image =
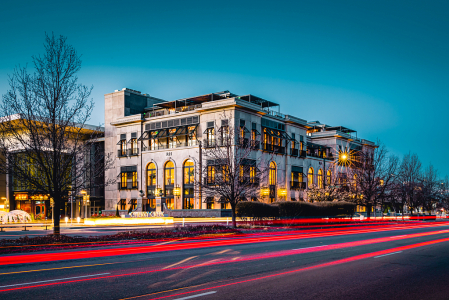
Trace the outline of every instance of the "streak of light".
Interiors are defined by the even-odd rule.
[[[109,249],[101,249],[78,251],[62,251],[53,253],[37,254],[15,255],[6,256],[7,260],[0,261],[0,265],[6,265],[24,263],[31,263],[77,259],[95,258],[121,255],[142,254],[152,253],[166,251],[194,249],[248,244],[252,243],[271,242],[283,241],[317,237],[336,236],[352,234],[357,234],[373,232],[385,231],[385,229],[376,229],[372,230],[348,230],[337,232],[333,232],[321,234],[296,234],[269,236],[257,236],[244,238],[218,239],[194,242],[189,242],[167,245],[157,245],[134,247],[117,248]],[[438,234],[434,232],[421,233],[427,235]],[[406,238],[416,237],[416,234],[409,234]],[[426,227],[416,226],[412,228],[422,228]],[[449,232],[449,230],[445,230],[442,232]]]
[[[58,270],[76,268],[88,267],[97,266],[115,264],[128,263],[130,262],[114,262],[112,263],[105,263],[99,264],[83,265],[75,266],[63,267],[55,268],[41,269],[29,270],[10,272],[4,273],[0,273],[0,275],[18,274],[23,273],[34,272],[47,271]]]
[[[419,243],[405,246],[388,249],[360,255],[358,255],[330,262],[312,266],[294,270],[269,275],[250,279],[239,281],[217,286],[205,288],[197,290],[185,292],[173,295],[164,296],[151,299],[153,300],[164,299],[174,297],[183,296],[188,294],[201,292],[213,289],[216,289],[239,284],[265,279],[301,272],[314,269],[320,268],[347,263],[364,259],[372,257],[393,252],[403,252],[401,251],[425,246],[449,241],[449,237],[444,239],[442,239]]]
[[[13,284],[1,286],[0,287],[1,288],[11,287],[28,285],[40,283],[45,283],[50,282],[61,281],[69,279],[74,279],[83,278],[106,275],[111,274],[109,273],[100,273],[98,274],[93,274],[80,276],[63,278],[47,280],[32,282],[25,283]]]
[[[397,251],[399,252],[395,252],[381,255],[377,256],[373,257],[375,258],[378,258],[391,255],[400,253],[403,251]]]
[[[139,275],[160,272],[194,268],[199,267],[217,265],[247,261],[265,259],[279,257],[289,255],[296,255],[298,254],[315,252],[327,250],[332,250],[371,244],[388,241],[392,241],[387,238],[379,238],[375,239],[329,245],[324,247],[307,248],[300,250],[291,250],[281,251],[265,254],[254,255],[239,259],[222,260],[218,261],[219,259],[212,260],[205,263],[194,265],[180,266],[168,269],[159,269],[123,274],[118,274],[107,276],[92,278],[88,278],[69,281],[64,282],[50,283],[32,286],[22,287],[0,290],[2,292],[27,288],[35,288],[59,284],[63,284],[86,281],[104,279],[115,278],[127,276]],[[428,245],[446,241],[449,241],[449,237],[444,239],[442,239],[405,246],[374,252],[377,254],[371,256],[375,256],[389,253],[397,251],[402,251],[410,248],[414,248],[414,245]],[[433,232],[431,233],[422,233],[414,234],[413,237],[427,236],[437,234]],[[413,235],[408,235],[409,239]],[[405,238],[397,238],[401,240]],[[394,251],[391,249],[397,249]]]
[[[193,256],[188,258],[187,258],[171,265],[167,266],[161,269],[168,269],[183,263],[193,259],[199,256]]]
[[[207,292],[195,295],[185,297],[174,299],[175,300],[184,300],[200,297],[213,294],[217,292],[215,291],[210,291],[212,292]]]

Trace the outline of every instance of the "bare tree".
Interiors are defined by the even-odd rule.
[[[397,195],[403,200],[403,204],[406,204],[412,212],[422,204],[422,198],[420,194],[422,189],[422,165],[417,155],[410,153],[404,156],[399,168],[398,173],[397,180],[401,188],[396,190],[401,194]]]
[[[228,120],[228,124],[220,127],[210,128],[202,142],[202,156],[205,163],[201,171],[202,176],[195,176],[200,179],[196,183],[197,189],[201,190],[202,198],[206,201],[210,201],[210,199],[218,198],[220,203],[225,204],[230,204],[232,212],[232,222],[234,229],[236,226],[236,206],[238,202],[257,197],[260,189],[259,185],[267,176],[267,162],[257,155],[261,152],[255,150],[259,149],[260,143],[259,137],[255,138],[248,138],[249,132],[246,128],[234,126],[231,119],[224,113],[222,119]]]
[[[104,153],[92,151],[91,147],[97,137],[102,134],[98,127],[86,125],[91,115],[94,104],[93,100],[89,100],[92,88],[78,83],[77,73],[81,66],[81,60],[75,49],[67,43],[64,36],[46,35],[45,44],[45,54],[32,57],[35,72],[29,73],[26,67],[17,67],[9,79],[10,90],[4,95],[0,108],[1,119],[0,124],[0,171],[8,173],[14,184],[26,185],[27,189],[49,195],[54,203],[54,235],[60,235],[60,207],[72,186],[81,189],[85,187],[86,175],[95,176],[104,171]]]
[[[384,144],[377,140],[376,148],[364,148],[355,154],[356,158],[354,163],[347,169],[351,184],[350,186],[353,193],[358,194],[359,203],[366,206],[367,210],[367,217],[369,218],[371,214],[371,208],[375,207],[385,199],[388,198],[395,181],[395,177],[398,167],[398,159],[396,156],[388,155],[388,152]]]
[[[307,188],[307,199],[312,202],[333,201],[340,201],[357,202],[357,200],[349,190],[347,183],[342,182],[343,180],[342,173],[339,173],[337,168],[334,165],[328,168],[325,178],[319,179],[323,182],[318,182],[318,185]]]
[[[431,163],[423,172],[420,180],[421,184],[418,195],[421,204],[423,209],[430,212],[434,206],[442,200],[442,181],[439,179],[438,172]]]

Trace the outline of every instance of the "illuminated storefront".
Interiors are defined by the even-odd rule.
[[[51,209],[50,204],[50,200],[48,195],[40,194],[34,194],[21,192],[19,193],[14,193],[15,209],[22,210],[30,214],[36,219],[45,219],[45,217],[50,217],[50,213]]]

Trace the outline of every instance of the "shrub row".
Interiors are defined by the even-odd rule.
[[[248,202],[246,201],[237,203],[236,212],[237,216],[241,218],[250,218],[254,220],[266,218],[286,218],[309,217],[322,217],[345,216],[353,215],[356,207],[355,204],[347,202],[321,202],[315,203],[291,201],[285,202],[277,202],[270,205],[265,203],[257,202]]]

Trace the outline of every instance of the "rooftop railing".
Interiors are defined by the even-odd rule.
[[[175,114],[178,113],[192,111],[198,108],[200,108],[203,106],[200,104],[195,104],[197,105],[192,105],[179,107],[170,109],[159,109],[152,111],[147,112],[146,116],[147,118],[156,117],[162,116]]]

